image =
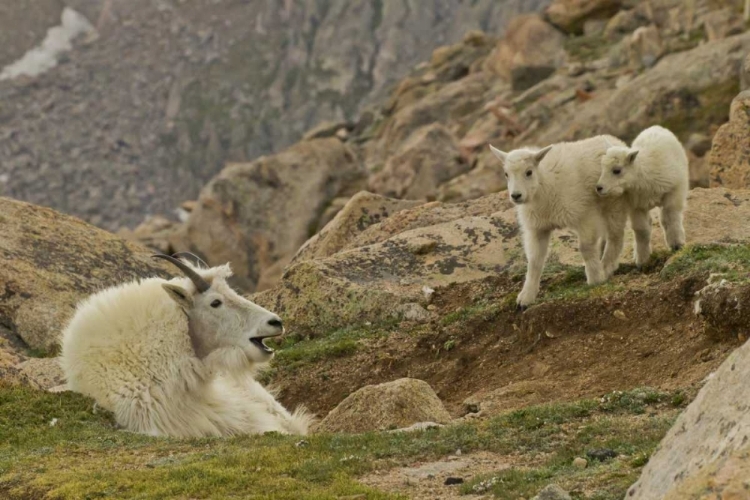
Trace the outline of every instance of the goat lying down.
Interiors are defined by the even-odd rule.
[[[113,412],[119,425],[134,432],[157,436],[192,437],[263,433],[269,431],[291,434],[306,434],[312,419],[303,408],[290,414],[254,377],[259,367],[269,362],[274,352],[263,343],[265,339],[282,335],[284,326],[278,316],[238,295],[226,282],[231,275],[230,265],[208,268],[198,267],[166,255],[155,255],[174,264],[186,276],[169,280],[151,278],[131,282],[96,293],[82,302],[62,335],[61,365],[67,378],[69,389],[92,397],[103,407]]]

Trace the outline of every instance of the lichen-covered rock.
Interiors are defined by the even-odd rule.
[[[567,33],[582,34],[585,21],[594,18],[608,18],[616,13],[619,9],[621,4],[621,0],[553,0],[544,12],[547,19],[552,23]]]
[[[514,18],[509,24],[505,34],[488,57],[484,64],[485,69],[493,72],[511,82],[514,90],[525,90],[548,77],[558,68],[564,64],[566,56],[563,44],[565,38],[562,33],[544,21],[537,15],[526,15]]]
[[[350,196],[360,190],[364,181],[364,170],[352,151],[336,137],[304,141],[276,155],[261,158],[251,163],[229,165],[203,189],[198,202],[187,223],[188,250],[197,251],[209,264],[230,262],[236,274],[236,285],[250,291],[255,290],[264,272],[280,261],[288,262],[303,243],[317,231],[320,218],[331,201],[345,195]],[[273,280],[265,277],[266,286],[273,285]]]
[[[369,186],[372,191],[390,197],[412,199],[434,198],[439,185],[469,170],[470,166],[462,155],[456,137],[442,125],[437,123],[417,129],[404,143],[395,155],[388,160],[382,170],[370,178]]]
[[[531,500],[570,500],[571,496],[563,489],[559,486],[555,484],[551,484],[546,487],[542,490]]]
[[[57,358],[31,358],[15,366],[21,375],[28,378],[30,385],[46,390],[59,386],[65,383],[65,376]]]
[[[645,467],[639,479],[629,490],[627,498],[635,500],[681,500],[705,498],[747,498],[747,482],[750,462],[750,386],[747,382],[750,377],[750,343],[746,343],[730,355],[701,390],[695,399],[679,417]],[[738,496],[730,496],[731,491],[738,492]]]
[[[403,378],[391,382],[363,387],[346,398],[323,419],[317,427],[315,432],[328,433],[356,433],[404,428],[419,422],[434,422],[440,424],[447,424],[452,418],[431,387],[425,381],[408,378]]]
[[[712,148],[708,156],[711,180],[713,184],[729,188],[750,188],[750,89],[741,93],[732,101],[729,122],[725,124],[718,130],[713,139]]]
[[[31,348],[49,352],[55,350],[59,334],[74,311],[77,302],[93,292],[134,279],[156,275],[166,277],[174,275],[174,269],[150,257],[153,252],[71,217],[60,214],[52,210],[0,197],[0,258],[4,264],[0,268],[0,289],[2,293],[0,303],[0,323],[7,325]]]
[[[418,205],[423,202],[414,200],[400,200],[388,198],[366,191],[362,191],[353,196],[338,213],[331,222],[302,246],[293,259],[293,263],[308,260],[324,258],[334,254],[341,250],[357,236],[371,226],[381,222],[395,213]]]

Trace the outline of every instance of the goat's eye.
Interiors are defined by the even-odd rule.
[[[218,308],[222,304],[221,300],[217,299],[211,302],[210,306],[214,308]]]
[[[529,178],[532,176],[532,170],[528,170],[527,172],[526,170],[526,177]]]
[[[621,169],[617,168],[615,169],[613,169],[613,174],[616,175],[620,175],[621,171]]]
[[[508,174],[506,173],[504,174],[506,179],[508,178]]]

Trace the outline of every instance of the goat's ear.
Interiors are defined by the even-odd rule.
[[[547,154],[552,149],[553,145],[549,145],[535,153],[534,158],[535,162],[538,164],[542,161]]]
[[[172,284],[166,283],[162,285],[162,286],[169,296],[171,298],[180,305],[183,309],[187,310],[192,309],[193,305],[193,299],[191,295],[183,288]]]
[[[631,150],[626,157],[626,161],[628,164],[632,164],[637,156],[639,152],[639,150]]]
[[[496,148],[491,145],[489,145],[490,149],[495,156],[500,160],[503,165],[505,164],[507,157],[508,154]]]

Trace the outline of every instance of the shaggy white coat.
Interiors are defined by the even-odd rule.
[[[652,223],[649,211],[656,207],[660,207],[660,223],[664,231],[665,240],[668,247],[676,251],[684,245],[686,240],[683,222],[683,215],[687,202],[687,195],[689,188],[689,168],[688,159],[683,147],[678,139],[672,132],[660,126],[652,126],[641,132],[633,142],[631,148],[616,146],[611,147],[602,159],[601,172],[598,187],[602,196],[623,196],[628,205],[629,214],[636,241],[635,262],[640,267],[649,260],[651,252],[651,233]]]
[[[195,437],[261,433],[271,431],[293,434],[306,434],[311,418],[303,409],[291,414],[253,377],[258,366],[243,348],[234,346],[220,347],[199,359],[188,330],[188,317],[179,304],[169,297],[162,285],[173,284],[188,290],[195,288],[188,278],[178,278],[167,281],[157,277],[137,282],[132,282],[94,294],[80,304],[75,315],[63,333],[61,362],[70,389],[94,398],[98,404],[113,412],[118,423],[127,430],[156,436]],[[200,271],[204,277],[221,268]]]

